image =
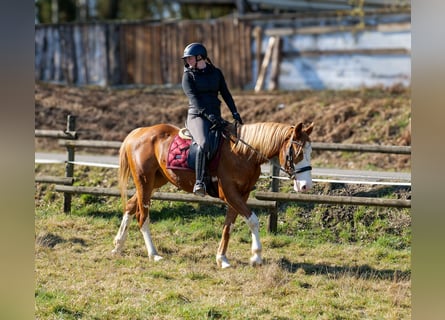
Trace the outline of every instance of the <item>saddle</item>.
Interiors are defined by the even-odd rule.
[[[186,170],[195,171],[196,154],[198,145],[194,140],[187,128],[182,128],[179,132],[173,139],[172,143],[170,145],[167,157],[167,168],[177,170]],[[207,160],[206,163],[204,183],[206,184],[207,193],[211,196],[218,197],[217,184],[216,182],[212,182],[208,172],[216,169],[219,163],[220,157],[220,149],[222,142],[222,134],[220,130],[211,131],[209,133],[210,150],[206,155]]]

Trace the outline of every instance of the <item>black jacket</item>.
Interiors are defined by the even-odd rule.
[[[232,113],[238,112],[237,111],[233,98],[229,91],[221,70],[211,64],[207,64],[207,67],[203,69],[185,69],[182,80],[182,88],[189,100],[189,114],[194,114],[198,115],[203,112],[207,114],[214,114],[217,116],[221,116],[221,112],[220,108],[221,102],[218,98],[219,92]]]

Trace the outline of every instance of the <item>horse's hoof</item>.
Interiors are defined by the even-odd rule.
[[[122,255],[122,254],[121,250],[115,249],[114,248],[111,252],[112,255],[114,256],[118,256]]]
[[[154,256],[149,256],[149,259],[155,261],[155,262],[159,261],[163,259],[163,257],[158,255],[152,255]]]
[[[263,263],[261,257],[257,256],[259,255],[255,255],[250,258],[250,265],[254,267],[258,266],[262,266]]]
[[[217,256],[216,261],[219,268],[225,269],[231,267],[230,263],[228,261],[227,257],[222,255],[223,256]]]

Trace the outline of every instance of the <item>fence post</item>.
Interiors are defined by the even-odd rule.
[[[269,221],[267,229],[268,234],[269,233],[276,233],[277,231],[277,226],[278,214],[277,205],[274,209],[270,209],[269,212]],[[279,190],[279,179],[275,178],[275,177],[279,176],[280,172],[280,168],[279,168],[272,163],[270,165],[270,170],[272,178],[271,179],[271,184],[270,188],[271,192],[278,192]]]
[[[67,160],[65,170],[65,177],[69,178],[73,178],[74,168],[74,164],[73,164],[75,156],[75,147],[71,146],[67,146]],[[67,119],[67,126],[66,131],[70,133],[71,133],[75,132],[76,122],[76,117],[68,114]],[[64,197],[64,209],[63,209],[65,213],[69,213],[71,209],[71,201],[72,195],[69,193],[64,192]]]

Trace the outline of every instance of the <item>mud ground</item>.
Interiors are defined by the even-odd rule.
[[[388,145],[410,145],[411,140],[410,125],[411,103],[410,90],[399,86],[386,89],[379,88],[345,91],[264,92],[260,93],[236,91],[232,92],[239,112],[245,123],[271,121],[293,124],[300,122],[307,124],[314,122],[315,126],[311,138],[316,142],[353,143]],[[65,130],[67,115],[76,115],[76,128],[80,139],[122,141],[128,133],[136,127],[152,125],[158,123],[170,123],[182,127],[185,123],[188,101],[180,88],[145,88],[116,89],[97,87],[73,87],[42,83],[35,83],[35,129]],[[346,156],[342,153],[317,151],[312,158],[321,166],[354,169],[370,169],[396,171],[410,171],[410,156],[381,154],[357,154]],[[35,146],[38,151],[61,149],[56,140],[36,139]],[[229,110],[223,102],[222,107],[223,118],[232,120]],[[116,151],[104,151],[100,152],[112,153]]]

